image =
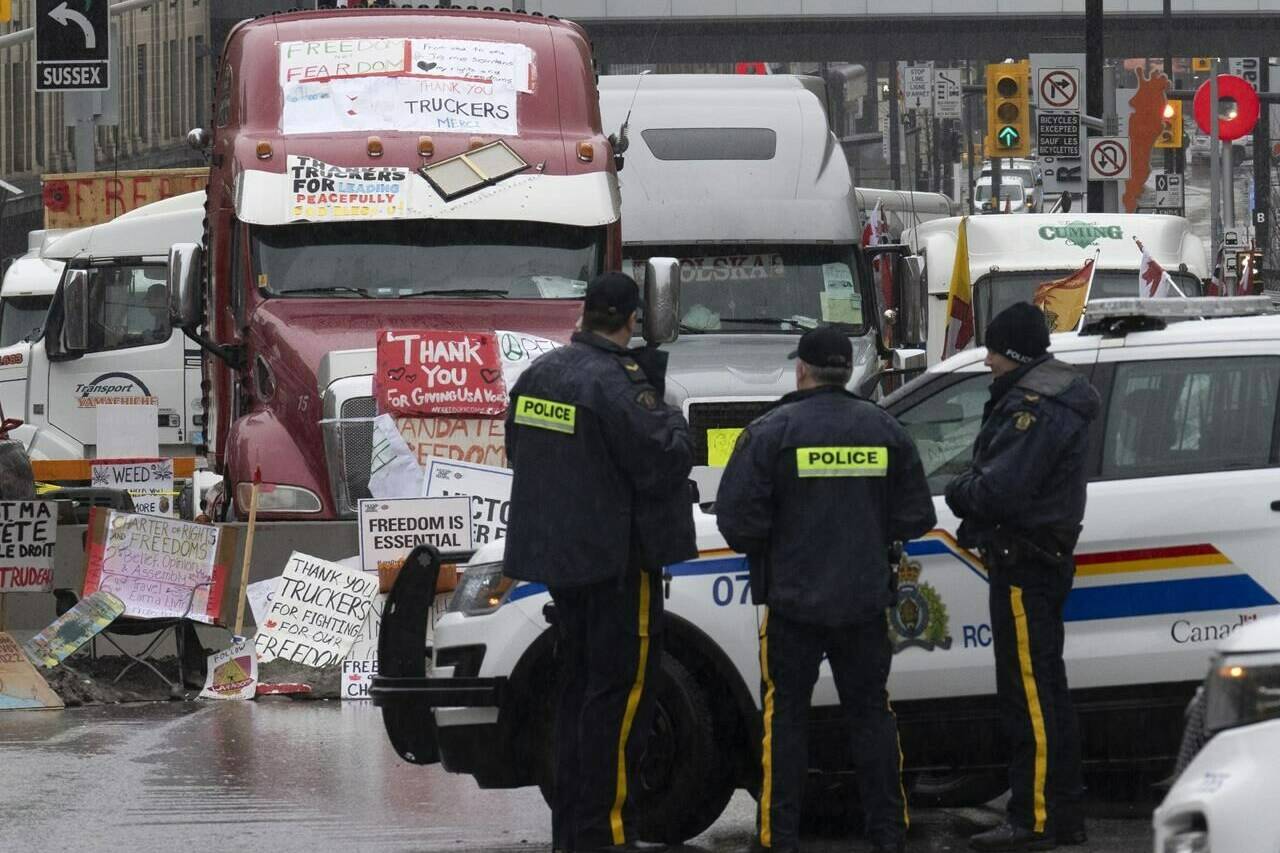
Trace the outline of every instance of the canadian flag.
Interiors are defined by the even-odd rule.
[[[1138,245],[1142,252],[1139,272],[1139,296],[1145,298],[1163,298],[1169,296],[1172,285],[1172,281],[1169,275],[1144,246],[1139,241]]]

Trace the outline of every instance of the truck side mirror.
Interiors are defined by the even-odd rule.
[[[201,260],[201,247],[194,243],[177,243],[170,248],[168,264],[169,309],[171,322],[174,326],[187,330],[195,330],[201,322],[201,294],[198,278]]]
[[[672,343],[679,337],[679,260],[669,257],[654,257],[648,259],[645,267],[643,337],[650,344]]]
[[[67,270],[63,286],[63,332],[62,336],[65,348],[68,353],[78,353],[86,351],[89,346],[89,271],[81,268]]]

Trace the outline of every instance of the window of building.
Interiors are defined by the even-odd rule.
[[[1104,479],[1121,479],[1264,467],[1275,464],[1274,440],[1278,391],[1280,387],[1280,357],[1263,356],[1131,362],[1117,365],[1106,419],[1101,474]]]

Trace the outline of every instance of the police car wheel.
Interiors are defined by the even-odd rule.
[[[732,760],[720,753],[710,701],[706,691],[680,662],[669,654],[664,653],[656,692],[652,728],[647,746],[638,768],[635,800],[641,839],[654,842],[680,843],[701,834],[721,815],[735,787],[731,774]]]

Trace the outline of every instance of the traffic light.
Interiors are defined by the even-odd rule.
[[[1181,149],[1183,141],[1182,103],[1178,100],[1166,101],[1162,116],[1162,128],[1159,136],[1154,144],[1154,148],[1171,149]]]
[[[1014,63],[988,64],[986,71],[987,132],[986,143],[986,156],[991,157],[1029,157],[1031,147],[1029,93],[1030,68],[1026,60]]]

